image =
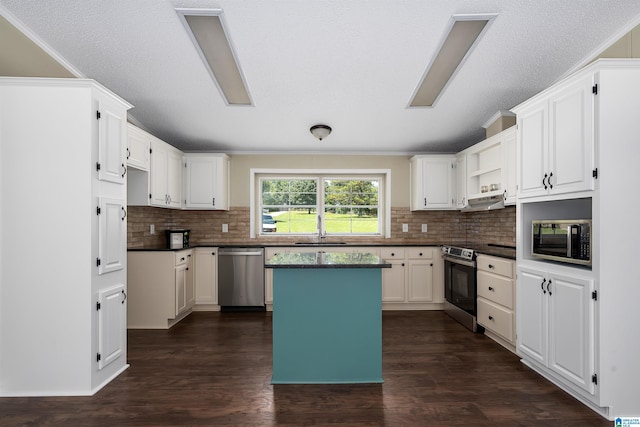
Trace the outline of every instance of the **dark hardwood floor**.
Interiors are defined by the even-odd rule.
[[[194,313],[169,331],[129,330],[129,369],[93,397],[0,398],[0,426],[45,425],[76,426],[304,426],[308,425],[345,426],[606,426],[613,425],[521,364],[518,357],[482,335],[471,333],[441,312],[404,312],[383,313],[383,384],[341,385],[271,385],[271,317],[264,313]]]

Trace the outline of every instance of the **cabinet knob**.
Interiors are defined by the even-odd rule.
[[[493,321],[494,320],[493,316],[489,315],[488,318],[489,320]]]
[[[404,267],[405,265],[405,263],[400,264]]]
[[[215,252],[210,253],[213,255],[215,255]]]
[[[490,286],[488,288],[489,291],[494,291],[494,288]]]
[[[187,271],[190,269],[188,267],[184,269]]]
[[[395,256],[395,253],[391,253],[391,256]]]
[[[489,264],[488,267],[490,269],[494,269],[494,266],[491,264]]]
[[[419,253],[419,256],[423,256],[423,253]]]
[[[433,263],[430,263],[431,268],[433,265]]]

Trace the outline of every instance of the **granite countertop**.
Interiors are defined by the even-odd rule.
[[[475,250],[479,254],[489,255],[499,257],[515,260],[516,258],[516,251],[515,247],[511,246],[501,245],[487,244],[489,245],[472,245],[471,248]]]
[[[370,253],[335,253],[315,252],[311,253],[289,252],[291,253],[278,254],[265,261],[265,268],[391,268],[391,264],[387,263],[379,257]]]

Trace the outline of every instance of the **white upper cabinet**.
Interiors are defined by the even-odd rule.
[[[455,171],[454,166],[456,161],[454,156],[433,155],[413,156],[410,161],[411,173],[411,210],[450,209],[454,207],[455,200],[454,191]]]
[[[187,209],[198,209],[229,210],[228,196],[229,192],[229,165],[230,161],[228,156],[223,154],[216,155],[212,154],[200,155],[202,154],[184,154],[184,203],[183,207]]]
[[[102,100],[98,102],[98,109],[95,116],[98,120],[98,161],[96,167],[98,171],[98,180],[120,184],[125,184],[126,166],[126,161],[127,129],[126,124],[127,116],[126,111],[123,112],[120,106],[111,102]]]
[[[519,179],[518,198],[526,198],[593,190],[594,186],[594,101],[596,89],[595,74],[588,74],[567,83],[548,93],[523,104],[513,110],[517,113],[518,133],[518,163]]]
[[[456,172],[456,199],[455,207],[459,209],[465,208],[467,204],[466,177],[467,159],[465,154],[460,154],[456,156],[455,170]]]
[[[149,169],[150,146],[151,140],[153,137],[144,131],[131,124],[128,124],[127,137],[128,137],[127,152],[127,163],[128,167],[132,167],[144,171],[148,171]]]
[[[182,184],[182,152],[168,144],[154,137],[151,144],[150,197],[149,195],[150,205],[160,207],[177,208],[181,208]]]

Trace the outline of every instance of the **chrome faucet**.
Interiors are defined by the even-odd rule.
[[[317,222],[318,234],[317,243],[322,243],[323,239],[327,236],[323,235],[322,226],[322,218],[319,214],[317,217]]]

